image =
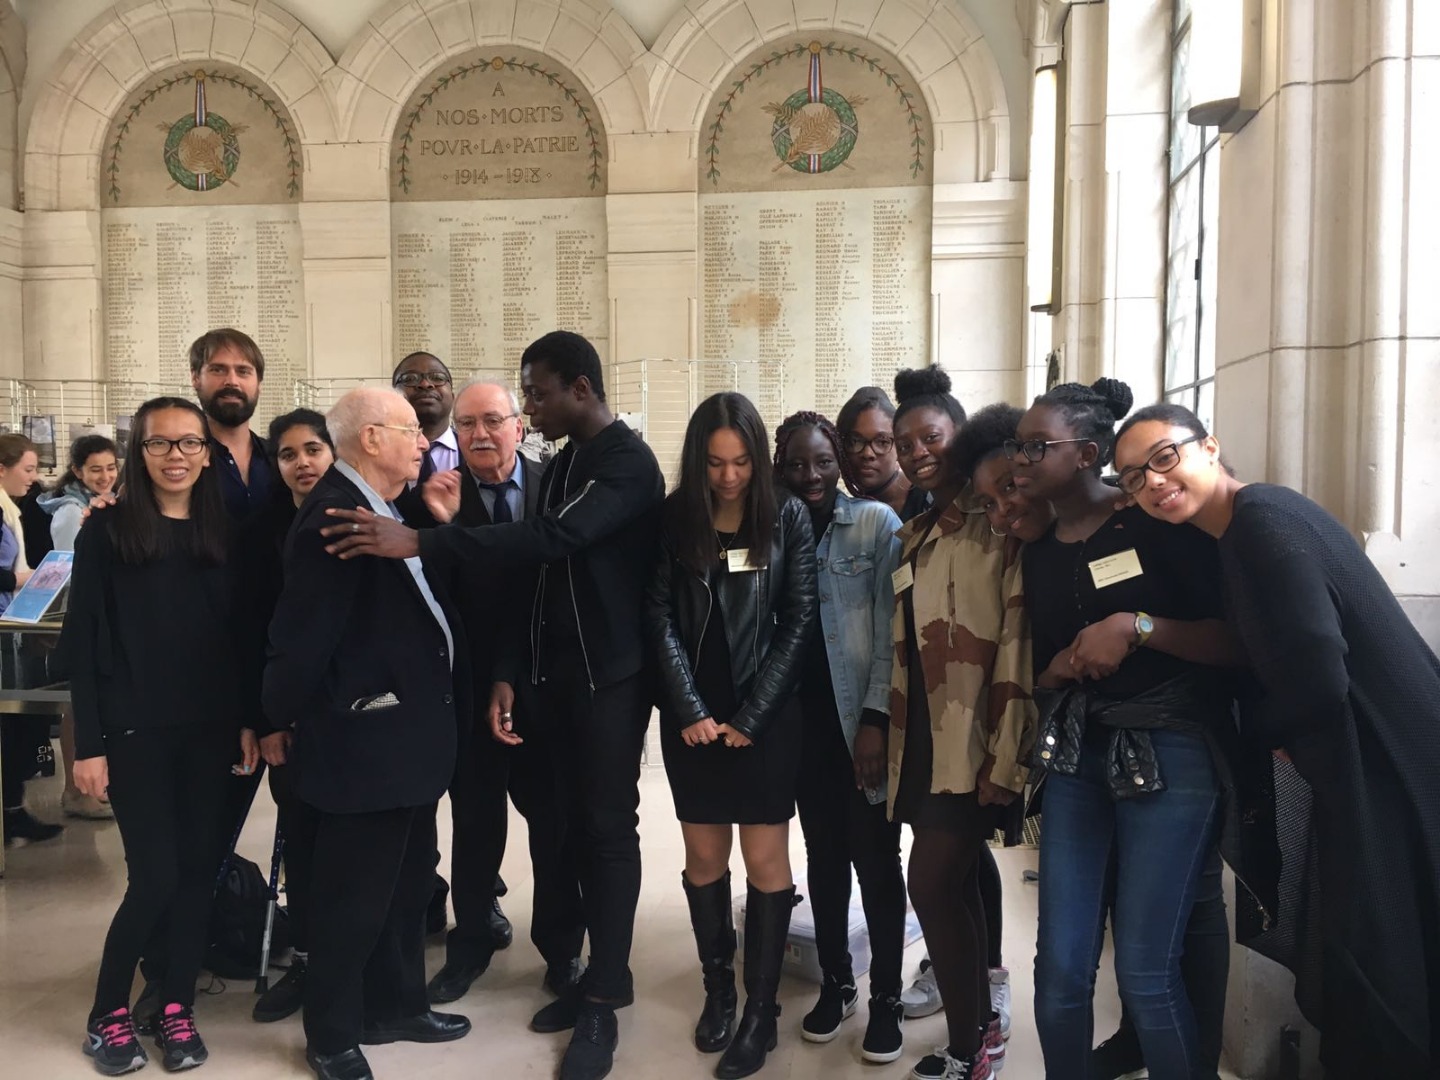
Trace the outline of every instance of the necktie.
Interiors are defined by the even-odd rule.
[[[507,496],[514,484],[513,479],[497,484],[478,483],[481,488],[492,492],[494,496],[494,504],[491,516],[493,524],[512,523],[514,519]]]

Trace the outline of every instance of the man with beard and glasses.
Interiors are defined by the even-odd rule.
[[[247,335],[230,327],[208,331],[191,345],[189,358],[193,389],[210,422],[212,437],[212,462],[218,469],[225,506],[232,519],[243,522],[268,505],[278,483],[262,439],[250,429],[250,421],[255,411],[264,375],[264,357],[255,342]]]

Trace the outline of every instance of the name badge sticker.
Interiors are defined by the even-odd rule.
[[[1143,570],[1137,553],[1133,548],[1111,556],[1091,561],[1089,567],[1095,587],[1100,589],[1138,577],[1143,576]]]
[[[913,570],[909,563],[904,563],[892,572],[892,585],[894,593],[898,595],[913,586],[914,582]]]
[[[750,562],[750,549],[744,549],[730,550],[726,552],[727,568],[728,572],[747,572],[756,571],[760,568]]]

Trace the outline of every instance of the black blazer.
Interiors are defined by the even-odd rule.
[[[733,681],[741,707],[729,723],[752,739],[758,737],[798,687],[804,650],[818,619],[816,555],[808,511],[797,498],[781,495],[772,538],[769,565],[758,571],[735,573],[717,569],[704,578],[679,560],[668,526],[662,538],[662,551],[647,596],[645,611],[647,632],[660,667],[662,721],[680,730],[712,715],[696,689],[694,672],[703,633],[725,632],[730,655]]]
[[[501,676],[500,665],[504,661],[504,675],[512,679],[517,656],[524,654],[527,630],[524,618],[538,571],[532,567],[517,567],[498,560],[468,559],[449,562],[449,586],[464,622],[469,646],[477,710],[484,713],[491,685]],[[494,524],[472,474],[464,466],[461,470],[461,506],[453,523],[470,529]],[[543,467],[522,454],[517,454],[517,468],[523,471],[522,487],[524,506],[522,521],[538,517]]]
[[[327,553],[319,530],[331,522],[326,509],[369,507],[360,489],[334,467],[323,476],[298,512],[287,542],[282,592],[269,630],[270,648],[263,684],[263,707],[276,728],[292,727],[297,794],[304,801],[329,813],[354,813],[427,805],[444,794],[454,773],[458,727],[469,718],[470,683],[463,627],[443,582],[426,576],[455,637],[454,677],[445,638],[404,561],[365,557],[343,560]],[[367,710],[360,705],[381,695],[394,695],[395,703]]]

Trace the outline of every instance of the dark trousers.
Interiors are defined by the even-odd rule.
[[[39,770],[38,758],[40,747],[49,745],[52,716],[35,714],[12,714],[0,716],[0,785],[3,789],[3,809],[15,809],[24,806],[24,783],[35,776]]]
[[[91,1018],[128,1006],[137,962],[158,927],[167,961],[161,984],[161,1002],[191,1005],[205,949],[208,920],[220,854],[218,839],[226,781],[239,752],[236,733],[207,726],[194,726],[136,731],[104,737],[110,778],[109,795],[124,847],[128,876],[127,889],[107,933]]]
[[[500,884],[499,873],[507,841],[508,823],[507,791],[527,823],[534,884],[530,939],[548,964],[562,964],[580,956],[585,932],[585,915],[576,873],[563,848],[565,827],[553,749],[545,731],[525,724],[522,708],[516,707],[525,743],[515,747],[502,746],[489,735],[488,724],[477,724],[471,734],[462,740],[451,790],[452,841],[451,884],[456,923],[447,940],[447,961],[476,964],[493,950],[487,919]]]
[[[641,881],[641,864],[638,822],[640,761],[652,706],[646,680],[639,675],[592,692],[583,679],[584,667],[577,656],[573,668],[582,674],[568,677],[549,676],[539,686],[527,687],[526,730],[539,730],[553,751],[564,818],[564,850],[578,874],[590,946],[590,963],[586,979],[587,994],[602,1001],[624,998],[634,992],[629,960]]]
[[[852,863],[858,878],[872,953],[870,983],[871,993],[900,994],[906,912],[906,892],[900,857],[900,823],[887,821],[885,802],[872,806],[855,784],[852,758],[832,706],[826,724],[813,724],[807,709],[804,747],[797,791],[797,807],[805,842],[807,862],[806,881],[814,919],[820,966],[825,973],[843,977],[851,971],[848,934]]]
[[[424,914],[433,889],[433,855],[435,848],[435,804],[350,815],[318,812],[312,873],[310,944],[304,1004],[304,1026],[309,1047],[318,1054],[334,1054],[358,1045],[364,1021],[384,1021],[427,1012],[424,959]]]
[[[311,920],[311,888],[318,814],[316,810],[300,800],[293,790],[293,766],[286,765],[269,769],[269,787],[277,808],[277,823],[284,841],[283,861],[285,876],[286,907],[293,946],[297,952],[307,953]]]

